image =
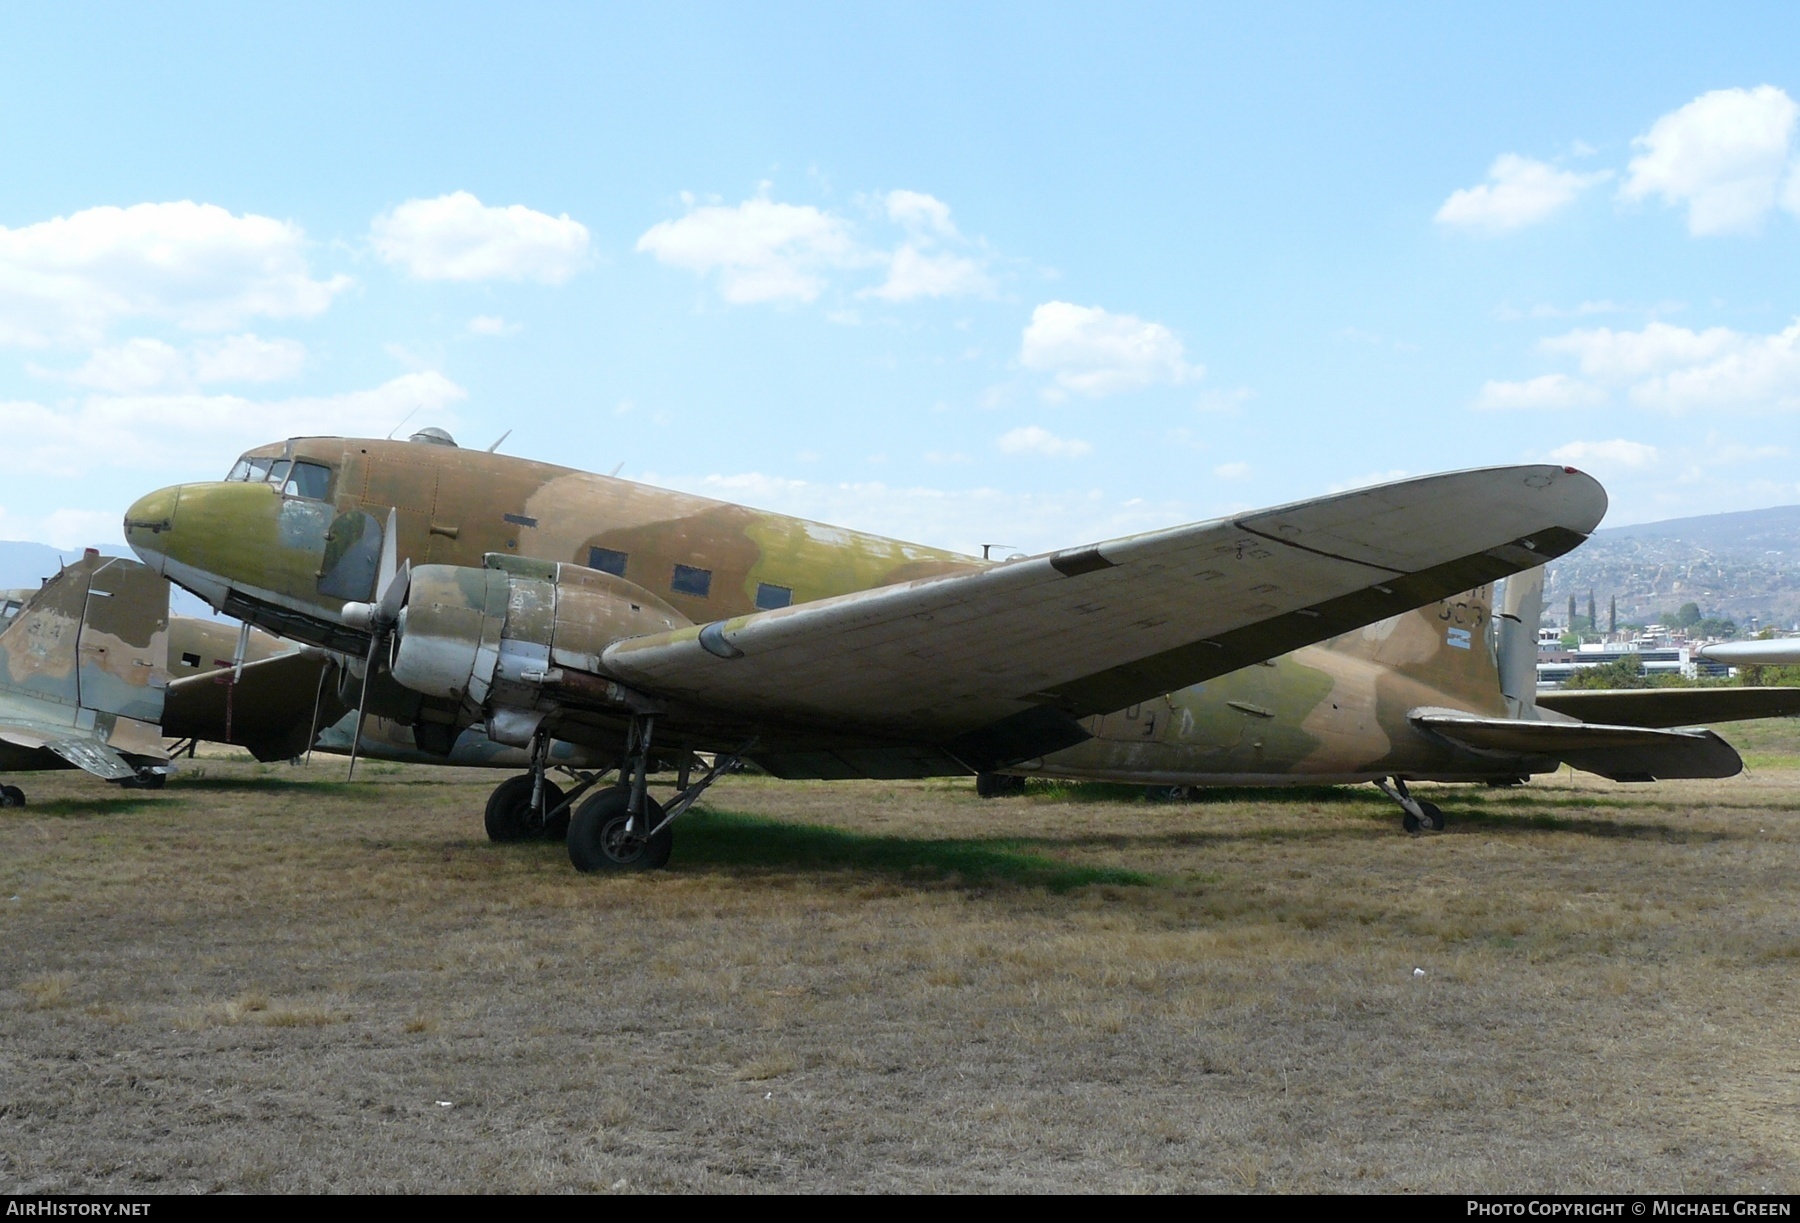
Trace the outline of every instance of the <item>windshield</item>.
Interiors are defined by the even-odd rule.
[[[284,495],[317,500],[329,500],[333,469],[325,465],[306,461],[292,461],[265,456],[260,457],[244,456],[237,461],[225,478],[231,482],[267,482],[276,484]]]

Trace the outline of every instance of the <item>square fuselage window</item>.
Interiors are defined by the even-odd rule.
[[[676,593],[702,598],[708,597],[710,591],[711,571],[679,564],[675,564],[671,584],[671,590]]]
[[[625,575],[628,557],[626,552],[599,547],[590,547],[589,552],[588,567],[603,572],[622,577]]]
[[[759,583],[756,594],[755,605],[759,610],[771,610],[791,606],[793,599],[793,592],[791,588],[765,583]]]

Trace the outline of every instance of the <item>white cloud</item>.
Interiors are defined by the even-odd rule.
[[[909,301],[924,297],[945,297],[989,294],[994,285],[979,261],[947,252],[930,253],[908,242],[895,250],[889,260],[889,277],[882,286],[864,291],[862,295],[894,301]]]
[[[370,237],[378,256],[418,279],[464,281],[499,279],[557,284],[566,281],[586,264],[590,232],[566,213],[557,218],[519,205],[492,208],[468,192],[458,191],[438,198],[410,200],[372,220]]]
[[[1045,457],[1066,458],[1080,457],[1092,452],[1092,447],[1088,442],[1076,439],[1063,439],[1036,425],[1013,429],[996,440],[1001,452],[1014,455],[1036,455]]]
[[[731,303],[815,301],[826,285],[824,271],[867,264],[871,257],[853,239],[848,222],[812,206],[781,204],[760,195],[734,206],[714,205],[692,207],[685,217],[658,223],[640,237],[635,248],[665,263],[704,276],[717,272],[721,295]]]
[[[1223,479],[1241,479],[1247,477],[1251,471],[1250,463],[1243,461],[1233,461],[1213,467],[1213,475]]]
[[[1574,441],[1552,450],[1548,457],[1554,462],[1570,465],[1591,465],[1606,467],[1644,468],[1656,462],[1659,452],[1657,446],[1618,439],[1602,441]]]
[[[31,373],[106,392],[131,393],[161,389],[189,389],[202,384],[282,381],[299,375],[306,361],[305,345],[290,339],[264,340],[251,333],[200,342],[184,350],[157,339],[141,337],[94,349],[83,366],[66,374],[34,365],[27,366]]]
[[[1755,231],[1777,203],[1783,178],[1789,174],[1790,147],[1800,107],[1780,88],[1765,85],[1749,90],[1739,88],[1712,91],[1657,119],[1648,132],[1632,142],[1640,152],[1630,163],[1620,196],[1634,201],[1655,195],[1671,205],[1686,204],[1690,234],[1701,235]],[[1790,176],[1785,204],[1795,210],[1800,188]]]
[[[283,381],[297,376],[304,367],[306,356],[305,346],[295,340],[283,338],[264,340],[253,334],[244,334],[196,345],[193,352],[194,379],[201,384]]]
[[[1573,332],[1541,342],[1543,350],[1575,357],[1591,378],[1627,389],[1630,402],[1640,407],[1671,413],[1734,411],[1800,411],[1800,323],[1799,319],[1782,331],[1765,335],[1746,334],[1722,327],[1696,331],[1655,322],[1636,332],[1601,329]],[[1552,374],[1534,384],[1565,376]]]
[[[860,290],[857,295],[898,302],[993,293],[993,283],[980,258],[943,249],[944,245],[963,243],[945,203],[925,193],[900,190],[862,201],[876,214],[906,230],[906,237],[890,251],[860,241],[849,221],[819,207],[778,203],[768,198],[766,192],[733,206],[714,204],[695,206],[688,196],[688,215],[656,224],[637,240],[636,250],[704,277],[717,274],[720,296],[731,303],[813,302],[826,290],[834,273],[885,267],[887,274],[882,284]],[[852,325],[860,321],[855,311],[837,310],[831,320]]]
[[[1059,388],[1090,396],[1100,396],[1162,384],[1177,384],[1201,378],[1204,367],[1187,364],[1182,343],[1167,327],[1126,314],[1114,314],[1098,307],[1082,307],[1061,300],[1038,305],[1023,334],[1019,361],[1027,368],[1052,373]]]
[[[0,436],[8,437],[8,467],[18,473],[76,477],[109,467],[129,469],[140,478],[145,472],[190,468],[195,453],[213,453],[227,457],[247,446],[286,436],[384,433],[410,412],[421,411],[434,417],[423,423],[453,424],[445,410],[467,393],[440,373],[427,371],[404,374],[375,388],[332,395],[255,401],[241,396],[188,393],[93,395],[74,405],[49,406],[29,401],[0,401]]]
[[[481,315],[471,318],[466,325],[466,329],[470,334],[488,336],[501,336],[514,334],[522,330],[522,324],[508,322],[505,318],[498,316]]]
[[[945,237],[954,238],[960,236],[951,220],[948,205],[928,194],[906,190],[894,190],[882,198],[888,219],[915,231],[930,231]]]
[[[0,539],[39,542],[67,551],[94,545],[124,545],[121,517],[118,512],[60,508],[43,515],[23,515],[11,512],[6,506],[0,504]]]
[[[1562,374],[1549,374],[1521,382],[1487,381],[1476,398],[1475,406],[1482,410],[1561,410],[1597,406],[1606,402],[1607,396],[1603,390]]]
[[[39,347],[55,343],[100,343],[113,323],[130,318],[154,319],[197,330],[227,330],[254,318],[310,317],[327,310],[334,296],[352,282],[344,276],[313,280],[304,257],[304,233],[294,224],[251,214],[236,216],[217,206],[185,201],[87,209],[69,216],[12,229],[0,227],[0,344]]]
[[[1541,341],[1539,347],[1544,351],[1577,357],[1584,374],[1617,382],[1710,360],[1739,345],[1741,338],[1726,328],[1718,327],[1699,332],[1654,321],[1639,331],[1615,331],[1609,328],[1579,330]]]
[[[1460,228],[1497,233],[1544,221],[1573,202],[1582,191],[1612,176],[1610,170],[1584,174],[1559,169],[1548,163],[1505,153],[1492,162],[1486,183],[1453,192],[1434,215],[1437,223]]]

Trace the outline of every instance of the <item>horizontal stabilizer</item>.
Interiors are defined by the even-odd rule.
[[[1800,715],[1800,687],[1707,687],[1600,690],[1568,690],[1539,693],[1537,706],[1587,722],[1636,727],[1696,726],[1719,722]]]
[[[977,768],[1066,747],[1077,736],[1071,720],[1120,708],[1293,650],[1530,567],[1579,545],[1605,510],[1605,494],[1591,478],[1560,466],[1527,466],[1454,473],[1362,489],[1256,513],[1174,528],[615,643],[602,656],[606,673],[646,693],[767,725],[801,725],[934,743]]]
[[[1742,771],[1742,761],[1730,744],[1708,730],[1675,730],[1575,722],[1533,721],[1481,717],[1447,709],[1421,708],[1410,712],[1410,722],[1470,751],[1490,756],[1551,758],[1616,781],[1731,777]]]
[[[305,752],[313,743],[315,708],[319,727],[331,726],[348,708],[337,698],[336,664],[312,651],[296,651],[245,663],[235,683],[232,667],[171,681],[164,694],[163,733],[173,739],[191,738],[244,746],[261,762],[289,759]]]
[[[1779,638],[1773,639],[1728,642],[1705,645],[1696,651],[1697,657],[1738,667],[1751,666],[1781,666],[1800,665],[1800,638]]]
[[[71,739],[50,740],[45,746],[54,753],[71,764],[105,780],[120,781],[135,777],[138,773],[122,756],[111,748],[93,739]]]

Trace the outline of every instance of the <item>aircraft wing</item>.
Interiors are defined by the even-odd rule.
[[[1408,713],[1410,722],[1469,750],[1488,755],[1548,757],[1616,781],[1730,777],[1742,771],[1742,761],[1733,747],[1708,730],[1674,730],[1568,722],[1544,722],[1482,717],[1448,709],[1420,708]]]
[[[308,750],[317,728],[329,726],[343,716],[346,708],[337,697],[336,663],[305,649],[245,663],[236,681],[231,667],[172,681],[164,691],[163,734],[174,739],[192,738],[244,746],[260,761],[287,760]]]
[[[1536,703],[1541,707],[1588,722],[1640,727],[1695,726],[1717,722],[1800,715],[1800,687],[1706,687],[1684,688],[1555,691],[1537,694]]]
[[[605,672],[646,694],[769,723],[935,742],[970,767],[985,768],[1063,748],[1088,736],[1073,719],[1119,708],[1310,644],[1539,564],[1579,545],[1605,512],[1605,495],[1596,481],[1567,467],[1531,466],[1479,470],[1415,479],[1019,560],[968,573],[916,581],[615,643],[602,655]]]

